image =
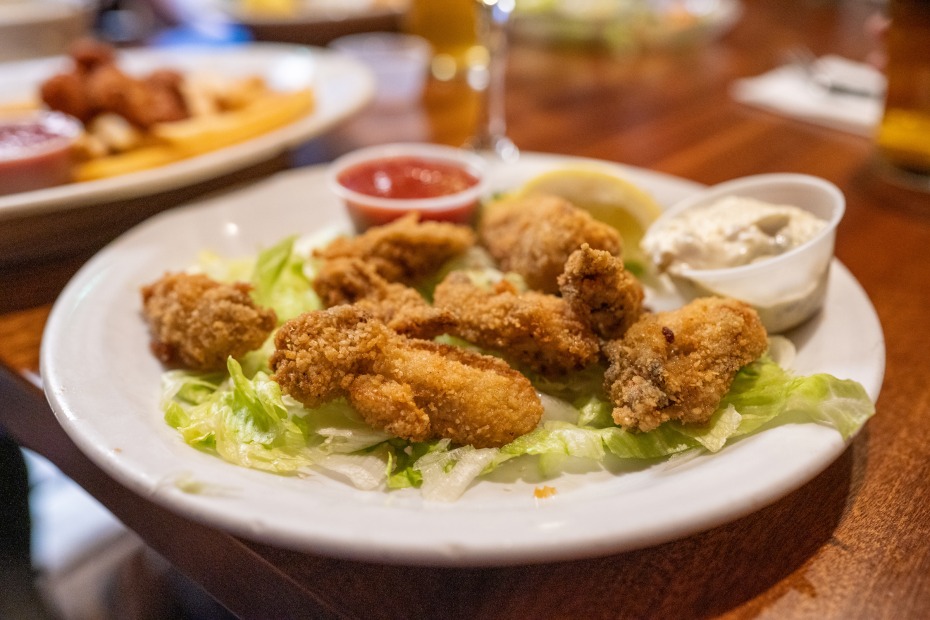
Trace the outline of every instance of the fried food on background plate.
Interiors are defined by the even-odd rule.
[[[102,65],[116,63],[116,49],[110,44],[91,38],[81,38],[72,43],[68,51],[75,64],[75,72],[79,74],[87,74]]]
[[[513,361],[550,376],[581,369],[596,361],[599,355],[598,339],[585,323],[574,314],[566,301],[560,298],[535,291],[520,292],[509,282],[503,280],[490,289],[474,284],[465,272],[451,272],[436,288],[434,294],[434,306],[452,313],[455,322],[448,332],[481,347],[496,351]]]
[[[459,348],[403,337],[364,310],[352,305],[340,305],[326,310],[307,313],[285,323],[275,337],[276,350],[270,361],[275,380],[284,391],[308,407],[315,407],[344,395],[370,426],[414,442],[443,437],[480,448],[501,446],[534,429],[542,416],[542,405],[529,380],[501,360]]]
[[[501,200],[486,207],[479,225],[479,236],[482,243],[504,271],[512,271],[521,274],[530,288],[547,293],[558,293],[558,279],[570,254],[586,243],[593,249],[602,250],[619,257],[622,251],[622,241],[618,232],[608,225],[596,220],[587,212],[559,197],[542,194],[532,194],[525,197]]]
[[[145,129],[159,123],[177,121],[188,117],[189,113],[180,89],[182,78],[176,71],[160,70],[142,79],[128,75],[117,66],[115,49],[102,43],[83,39],[73,46],[70,54],[75,65],[72,71],[58,74],[45,81],[40,88],[41,99],[51,109],[70,114],[85,123],[100,115],[110,113],[117,114],[136,126]]]
[[[221,370],[226,368],[227,357],[239,358],[246,353],[260,347],[277,324],[275,311],[256,306],[249,294],[252,287],[246,283],[221,284],[202,274],[169,273],[150,285],[142,287],[143,314],[150,328],[152,336],[151,349],[158,359],[166,364],[177,365],[194,370]]]
[[[85,126],[74,147],[75,162],[71,180],[82,182],[103,179],[166,165],[254,138],[302,118],[312,111],[316,103],[311,87],[279,91],[271,89],[261,75],[236,76],[204,69],[194,71],[166,67],[156,68],[143,75],[121,67],[116,49],[106,44],[89,38],[75,43],[70,50],[72,66],[42,82],[38,94],[44,107],[74,116]]]
[[[726,393],[739,369],[760,357],[767,349],[767,334],[755,310],[747,304],[736,300],[712,297],[697,299],[674,311],[645,315],[630,327],[622,339],[610,341],[604,348],[610,364],[605,374],[605,387],[614,406],[613,419],[619,425],[630,430],[649,431],[670,420],[699,424],[708,421]]]
[[[575,314],[589,325],[599,337],[610,340],[622,337],[626,330],[641,316],[644,294],[643,287],[637,279],[625,269],[622,260],[606,251],[593,249],[588,244],[584,244],[570,255],[558,280],[560,292]]]
[[[410,213],[386,225],[371,228],[359,236],[338,238],[325,247],[314,252],[315,256],[326,259],[352,257],[361,259],[373,266],[379,275],[388,281],[412,284],[438,270],[440,266],[448,260],[464,252],[475,243],[475,233],[466,226],[442,222],[420,221],[417,213]]]
[[[452,313],[430,305],[415,289],[402,284],[389,282],[380,276],[373,266],[356,257],[327,259],[316,274],[312,285],[326,307],[348,304],[354,304],[366,310],[393,330],[406,336],[429,339],[445,333],[453,324]]]

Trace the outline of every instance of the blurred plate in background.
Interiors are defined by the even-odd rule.
[[[212,0],[229,18],[249,29],[256,40],[319,45],[323,45],[338,37],[359,32],[392,31],[399,29],[400,20],[408,6],[408,0]]]
[[[328,130],[357,112],[373,98],[374,79],[367,67],[347,56],[323,49],[265,43],[231,47],[185,47],[121,50],[119,64],[130,74],[146,74],[158,68],[175,67],[191,72],[205,72],[225,76],[260,75],[275,90],[295,90],[309,86],[314,90],[315,106],[310,112],[286,125],[242,142],[158,167],[107,178],[0,196],[0,263],[27,259],[60,251],[67,246],[81,242],[103,229],[120,215],[106,206],[125,200],[146,197],[216,179],[274,159]],[[40,83],[67,65],[66,57],[51,58],[0,64],[0,105],[34,99]],[[159,207],[159,200],[143,200],[143,207],[152,212]]]
[[[710,40],[723,34],[736,23],[742,12],[742,5],[735,0],[518,0],[513,20],[514,33],[518,36],[547,42],[600,45],[620,51],[632,51],[660,47],[670,47]]]

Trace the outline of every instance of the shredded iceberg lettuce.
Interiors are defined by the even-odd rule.
[[[311,281],[304,273],[304,259],[295,252],[295,237],[291,237],[261,252],[257,257],[251,279],[254,287],[253,298],[257,304],[274,309],[280,323],[308,311],[322,308],[322,304],[312,287]]]
[[[224,282],[243,281],[253,285],[252,297],[258,305],[273,308],[277,315],[279,324],[304,312],[323,308],[312,286],[312,269],[306,269],[311,263],[302,255],[298,237],[289,237],[251,257],[225,258],[211,252],[201,252],[197,264],[190,270],[202,273],[218,281]]]
[[[279,386],[261,371],[250,379],[245,377],[239,364],[230,357],[228,361],[229,377],[217,385],[202,375],[191,374],[186,379],[179,373],[172,374],[166,381],[167,387],[174,391],[174,396],[163,404],[166,422],[178,430],[187,443],[198,448],[213,451],[229,462],[277,473],[294,473],[307,466],[313,459],[303,422],[292,414],[286,405]],[[211,386],[216,386],[212,393],[207,393]]]
[[[466,445],[448,451],[447,444],[442,448],[431,451],[419,458],[411,467],[420,473],[422,482],[421,486],[423,497],[428,500],[445,501],[452,501],[458,498],[475,479],[487,470],[494,461],[499,451],[497,448],[476,448]]]
[[[249,281],[255,265],[255,256],[232,258],[223,257],[213,252],[204,251],[199,254],[197,262],[189,271],[202,273],[213,279],[222,282]]]
[[[284,475],[299,475],[318,469],[343,478],[361,490],[419,488],[425,500],[456,500],[474,481],[510,460],[523,457],[535,459],[543,476],[557,476],[563,463],[575,458],[603,465],[608,458],[645,460],[666,458],[688,452],[717,452],[732,440],[782,423],[816,423],[834,427],[845,440],[851,437],[874,412],[874,405],[860,384],[823,374],[798,377],[778,365],[793,357],[793,348],[787,339],[774,339],[770,354],[742,369],[707,425],[689,426],[672,421],[646,433],[627,432],[612,421],[612,406],[603,390],[603,367],[595,366],[554,381],[526,372],[539,394],[545,410],[538,428],[499,449],[452,445],[447,439],[416,443],[403,440],[369,427],[343,398],[310,410],[283,393],[272,379],[268,361],[273,351],[273,334],[259,350],[249,353],[239,361],[228,359],[228,373],[207,374],[173,370],[162,377],[162,407],[165,421],[177,430],[186,443],[236,464]],[[281,322],[322,305],[312,289],[313,264],[295,249],[294,237],[261,252],[255,259],[229,260],[203,254],[199,268],[219,279],[251,280],[256,303],[274,308]],[[489,266],[485,257],[478,253],[451,261],[441,272],[466,268],[476,283],[488,285],[506,276]],[[474,349],[472,344],[444,335],[436,340]],[[425,282],[420,291],[428,298],[439,278]]]
[[[215,453],[233,463],[286,475],[322,469],[343,477],[360,489],[420,487],[425,499],[452,501],[478,478],[515,457],[535,456],[543,476],[557,475],[559,462],[568,457],[600,463],[609,455],[622,459],[657,459],[693,450],[719,451],[731,440],[779,422],[810,422],[832,426],[846,439],[856,432],[875,410],[861,385],[822,374],[796,378],[766,357],[741,370],[724,400],[707,425],[693,427],[671,421],[648,433],[631,433],[612,424],[610,403],[594,394],[573,403],[550,394],[540,393],[545,411],[540,427],[498,449],[478,449],[468,446],[452,446],[447,439],[417,443],[399,439],[369,427],[343,398],[311,410],[281,393],[279,386],[261,369],[249,379],[235,360],[228,361],[229,377],[170,370],[163,377],[163,407],[166,421],[192,446]]]

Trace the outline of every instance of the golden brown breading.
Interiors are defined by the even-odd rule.
[[[41,85],[40,94],[43,101],[49,108],[69,114],[86,123],[98,115],[106,113],[118,114],[137,127],[147,128],[156,123],[181,120],[190,116],[180,91],[181,75],[171,70],[160,70],[143,79],[138,79],[122,72],[116,64],[115,50],[108,45],[91,40],[82,40],[73,46],[71,53],[75,64],[74,70],[51,77]]]
[[[313,286],[326,307],[347,304],[355,304],[364,309],[399,333],[412,337],[430,339],[446,332],[454,322],[451,313],[432,306],[414,289],[399,283],[391,283],[382,278],[373,267],[358,257],[326,259],[314,279]]]
[[[85,123],[92,119],[96,111],[84,87],[83,79],[76,73],[63,73],[52,76],[40,85],[40,99],[52,110],[59,111],[74,117]]]
[[[622,250],[622,242],[619,233],[611,227],[594,219],[589,213],[556,196],[537,194],[522,198],[502,200],[487,207],[479,225],[480,241],[505,271],[513,271],[523,276],[529,287],[547,293],[558,293],[557,278],[562,272],[569,255],[587,242],[594,249],[604,250],[619,257]]]
[[[620,338],[641,314],[644,295],[643,287],[635,277],[625,270],[622,260],[606,251],[593,249],[586,243],[580,248],[571,254],[558,281],[560,291],[576,316],[587,322],[595,333],[602,338],[609,340]]]
[[[68,52],[75,64],[75,70],[79,73],[85,73],[93,70],[102,65],[115,63],[116,59],[116,51],[114,47],[106,43],[90,37],[86,37],[77,40],[70,46]]]
[[[350,257],[361,258],[374,267],[381,276],[390,282],[412,284],[437,270],[448,260],[462,253],[475,243],[475,234],[469,227],[443,222],[419,221],[419,214],[411,213],[386,225],[371,228],[361,235],[336,239],[327,246],[315,252],[316,256],[328,259],[340,257]]]
[[[755,310],[744,302],[720,298],[700,298],[675,311],[645,315],[628,330],[622,339],[612,341],[604,348],[610,363],[605,376],[605,387],[614,405],[613,418],[616,423],[630,430],[650,431],[668,420],[679,420],[685,423],[704,423],[709,419],[728,390],[739,369],[760,357],[767,347],[767,334]]]
[[[204,275],[167,274],[157,281],[142,288],[143,312],[152,333],[151,351],[164,363],[181,365],[194,370],[217,370],[226,368],[226,361],[229,356],[237,358],[261,346],[276,325],[275,311],[256,306],[249,295],[251,285],[244,283],[222,284]]]
[[[276,350],[269,361],[275,372],[273,378],[284,391],[308,407],[316,407],[336,397],[345,396],[371,426],[412,441],[423,441],[434,438],[448,438],[457,443],[483,447],[501,446],[534,429],[541,418],[542,408],[538,395],[525,377],[498,359],[431,342],[405,338],[355,305],[340,305],[327,310],[307,313],[285,323],[275,337]]]
[[[107,64],[100,67],[87,74],[84,80],[84,87],[94,108],[97,113],[111,112],[121,116],[134,125],[143,128],[147,128],[157,123],[181,120],[188,116],[186,106],[178,91],[169,85],[156,80],[149,82],[132,77],[124,73],[114,64]]]
[[[464,272],[452,272],[435,288],[433,304],[454,314],[454,324],[448,332],[481,347],[497,351],[509,359],[550,376],[584,368],[598,359],[599,346],[597,337],[572,311],[564,299],[534,291],[519,292],[508,282],[502,281],[491,290],[475,285]]]

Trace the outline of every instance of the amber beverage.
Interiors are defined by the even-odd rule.
[[[404,28],[407,32],[421,36],[430,41],[437,55],[447,55],[460,64],[464,64],[471,49],[478,44],[477,18],[474,0],[412,0],[404,21]]]
[[[472,88],[464,78],[448,80],[431,79],[424,92],[423,105],[428,117],[432,142],[458,147],[467,145],[476,133],[482,117],[482,108],[483,93]]]
[[[905,172],[930,177],[930,0],[893,0],[889,3],[891,23],[887,38],[888,61],[886,70],[888,82],[885,108],[877,139],[878,147],[883,159],[892,167]]]
[[[404,30],[429,40],[435,52],[431,64],[431,78],[425,91],[424,102],[432,129],[432,141],[444,144],[492,151],[504,159],[513,159],[519,154],[516,146],[507,138],[504,108],[504,77],[507,49],[507,23],[514,4],[513,0],[412,0],[404,22]]]
[[[482,55],[486,60],[487,53],[480,53],[484,48],[480,45],[475,0],[412,0],[403,23],[406,32],[424,37],[433,45],[434,55],[431,65],[431,76],[424,94],[424,106],[427,112],[431,129],[431,141],[452,146],[461,146],[467,143],[476,132],[479,121],[481,93],[472,84],[469,75]]]

